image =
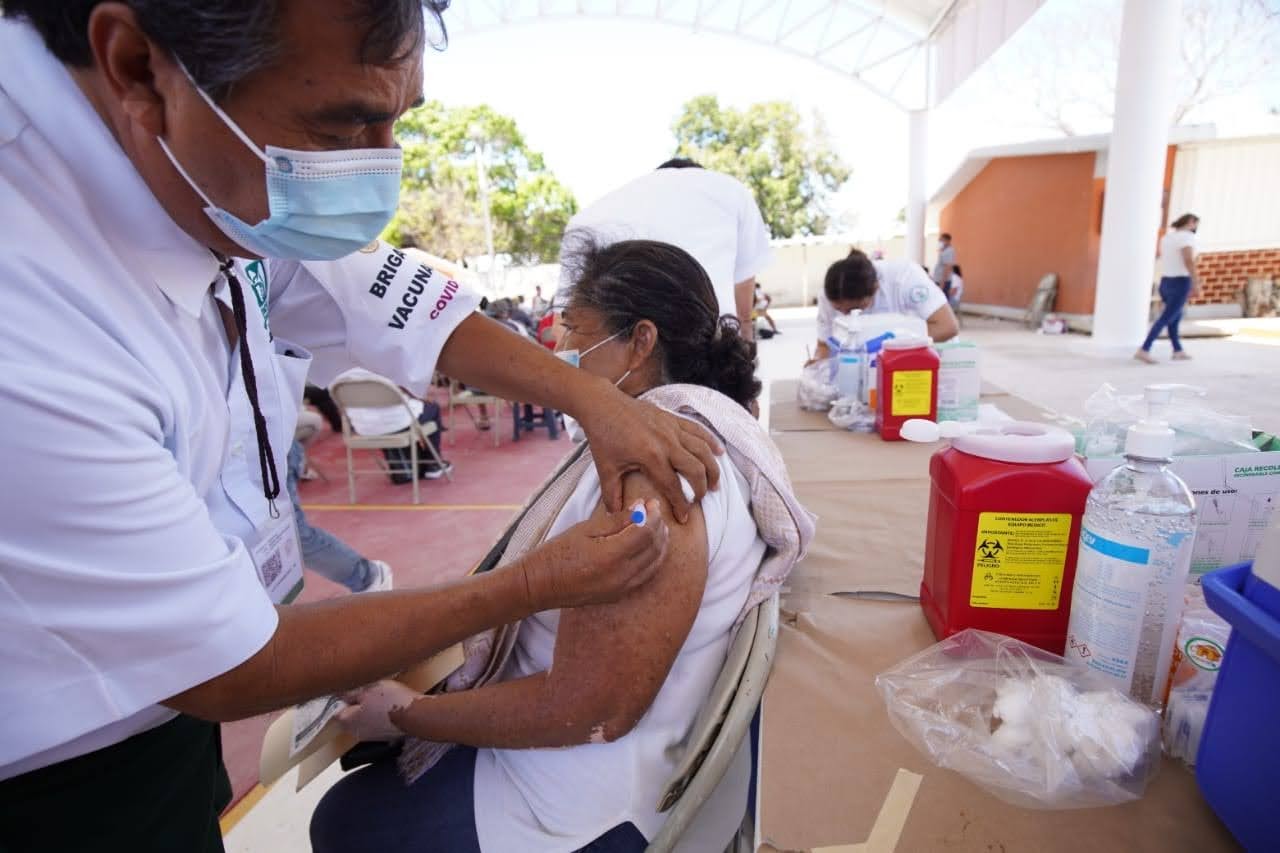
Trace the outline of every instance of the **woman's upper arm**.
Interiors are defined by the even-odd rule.
[[[547,675],[557,699],[594,716],[590,722],[594,731],[610,741],[629,732],[652,704],[688,635],[700,607],[706,583],[708,558],[706,526],[700,506],[695,506],[688,523],[680,526],[672,519],[669,506],[662,501],[662,511],[670,530],[668,550],[653,580],[628,598],[616,603],[561,611],[552,669]],[[658,496],[655,487],[641,474],[631,474],[624,483],[625,506],[630,507],[637,501]]]

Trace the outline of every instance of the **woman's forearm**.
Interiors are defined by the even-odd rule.
[[[585,697],[574,698],[559,694],[546,672],[515,680],[486,686],[475,690],[422,697],[410,706],[391,715],[392,723],[407,734],[436,742],[461,744],[481,748],[515,749],[564,747],[615,740],[630,730],[635,723]]]

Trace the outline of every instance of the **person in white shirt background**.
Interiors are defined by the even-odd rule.
[[[621,504],[623,472],[645,471],[681,523],[690,517],[680,475],[699,498],[718,482],[717,445],[705,430],[642,402],[526,343],[474,311],[478,298],[457,283],[375,239],[397,207],[402,158],[391,131],[397,116],[422,99],[424,45],[443,42],[443,0],[314,0],[308,3],[247,0],[4,1],[0,32],[0,275],[6,302],[0,317],[0,466],[5,472],[0,537],[0,850],[219,851],[218,813],[231,797],[216,724],[358,686],[408,667],[464,637],[544,610],[617,600],[650,580],[666,549],[667,527],[655,510],[645,525],[630,524]],[[436,369],[494,392],[570,412],[589,434],[610,515],[573,528],[505,567],[451,584],[286,606],[302,587],[301,561],[283,469],[307,375],[322,386],[353,365],[370,369],[421,395]]]
[[[918,316],[925,321],[929,336],[936,342],[943,342],[957,336],[959,330],[958,323],[945,295],[920,266],[904,260],[871,260],[860,250],[852,249],[847,257],[831,265],[826,273],[823,291],[818,298],[817,341],[816,350],[810,362],[830,357],[831,353],[827,340],[833,336],[836,313],[848,314],[855,310],[871,313],[897,313]]]
[[[1146,363],[1157,363],[1150,351],[1161,332],[1167,329],[1173,350],[1172,359],[1185,361],[1191,357],[1183,349],[1179,335],[1179,325],[1187,303],[1199,293],[1200,282],[1196,267],[1195,237],[1200,219],[1192,213],[1186,213],[1175,220],[1160,241],[1159,256],[1160,279],[1159,294],[1163,303],[1163,310],[1152,325],[1141,347],[1135,354],[1135,358]]]
[[[742,337],[753,339],[752,309],[754,305],[755,277],[771,261],[770,234],[750,189],[733,177],[707,169],[687,158],[672,158],[650,172],[609,193],[573,216],[567,228],[561,251],[563,270],[572,266],[572,255],[583,242],[595,245],[634,239],[649,239],[678,246],[696,258],[711,279],[721,315],[737,316]],[[562,279],[561,292],[572,283]]]

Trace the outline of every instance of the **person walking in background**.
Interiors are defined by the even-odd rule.
[[[1200,219],[1190,212],[1176,219],[1160,241],[1159,266],[1161,274],[1159,292],[1164,308],[1153,324],[1144,342],[1134,357],[1146,363],[1157,363],[1150,351],[1155,341],[1166,328],[1173,348],[1173,360],[1187,360],[1191,357],[1183,350],[1179,336],[1179,327],[1187,302],[1200,293],[1200,283],[1195,264],[1195,237]]]
[[[931,277],[942,290],[949,300],[952,278],[956,270],[956,263],[957,259],[956,252],[952,244],[952,236],[948,233],[942,233],[939,238],[938,257]]]

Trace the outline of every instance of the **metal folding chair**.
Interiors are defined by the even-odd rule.
[[[330,388],[330,392],[342,415],[342,431],[346,454],[350,504],[356,503],[355,474],[386,473],[383,467],[358,470],[354,468],[353,450],[379,450],[387,448],[408,448],[410,452],[413,504],[419,504],[419,443],[426,447],[428,453],[445,472],[445,476],[452,482],[451,474],[429,439],[438,429],[434,423],[420,424],[403,393],[390,380],[362,378],[338,381]],[[410,419],[410,427],[402,432],[372,436],[359,435],[352,428],[348,414],[349,408],[386,408],[403,406]]]
[[[752,719],[760,703],[776,650],[780,599],[776,594],[755,608],[744,620],[730,648],[724,665],[694,723],[681,761],[664,791],[658,806],[660,812],[670,812],[667,822],[646,849],[647,853],[670,853],[716,789],[749,732]],[[727,850],[731,853],[738,847],[739,832],[729,843]]]

